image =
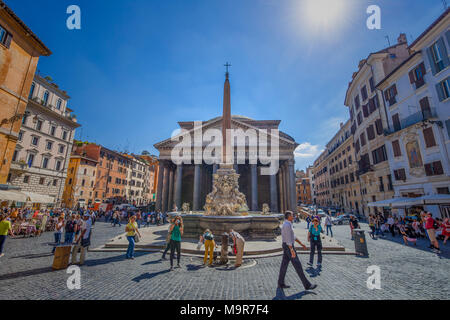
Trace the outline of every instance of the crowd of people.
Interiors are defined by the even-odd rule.
[[[414,216],[398,217],[390,215],[386,218],[380,214],[373,214],[369,215],[370,236],[374,238],[378,236],[384,237],[386,232],[394,237],[398,236],[402,238],[405,245],[414,244],[412,245],[417,245],[417,239],[422,238],[427,239],[431,242],[429,247],[433,252],[440,253],[439,243],[438,240],[443,240],[443,244],[445,245],[450,235],[450,222],[448,218],[443,220],[439,218],[433,218],[432,213],[422,211],[419,216]]]

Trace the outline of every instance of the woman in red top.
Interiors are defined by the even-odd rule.
[[[432,218],[432,214],[428,211],[426,214],[422,216],[422,218],[425,222],[425,228],[430,240],[432,248],[433,249],[437,251],[437,253],[440,253],[439,249],[439,245],[436,236],[436,231],[434,227],[434,219]]]
[[[445,245],[447,241],[450,236],[450,222],[448,218],[445,218],[443,222],[441,226],[442,226],[442,235],[445,237],[444,240],[443,244]]]

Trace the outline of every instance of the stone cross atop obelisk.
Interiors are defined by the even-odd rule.
[[[230,143],[231,143],[231,131],[230,133],[231,125],[231,109],[230,92],[230,88],[229,75],[228,68],[232,65],[227,62],[224,66],[226,67],[226,77],[224,85],[223,111],[222,124],[222,134],[223,138],[222,151],[222,164],[231,164],[232,162]]]

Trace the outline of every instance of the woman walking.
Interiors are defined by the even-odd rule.
[[[204,264],[205,266],[208,259],[208,253],[209,255],[209,266],[212,266],[213,258],[214,254],[214,250],[216,246],[215,243],[213,233],[208,229],[207,228],[202,236],[200,236],[200,242],[204,242],[205,250],[203,266]]]
[[[4,214],[0,214],[0,257],[4,256],[3,250],[4,248],[4,244],[6,240],[6,238],[8,234],[13,235],[12,230],[11,223],[10,221],[6,219],[6,215]]]
[[[55,253],[56,247],[57,246],[59,245],[61,241],[62,235],[64,228],[64,216],[59,216],[57,222],[55,229],[54,237],[55,241],[55,244],[52,250],[52,253]]]
[[[310,228],[308,234],[308,240],[310,243],[310,260],[308,264],[308,265],[312,266],[313,265],[315,249],[317,248],[318,258],[317,267],[319,268],[321,267],[322,259],[322,249],[321,234],[323,231],[318,219],[314,218],[312,221],[313,225]]]
[[[369,233],[373,240],[374,238],[375,240],[375,234],[376,234],[375,230],[376,226],[375,217],[371,215],[369,215],[369,226],[371,230],[371,232]]]
[[[171,264],[170,271],[174,270],[173,269],[173,262],[175,254],[175,249],[177,252],[177,267],[175,268],[180,268],[181,241],[181,237],[183,234],[183,224],[182,219],[180,216],[176,216],[174,223],[170,226],[169,231],[171,233],[170,244],[171,251],[170,254],[170,266]]]
[[[128,250],[127,248],[126,258],[129,259],[134,259],[135,238],[136,234],[136,232],[140,238],[142,236],[141,235],[138,230],[138,225],[136,221],[136,216],[132,215],[129,219],[129,223],[126,226],[125,230],[127,233],[127,239],[129,243]]]

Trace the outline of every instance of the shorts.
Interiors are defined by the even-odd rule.
[[[431,242],[435,242],[436,240],[436,234],[435,229],[428,229],[426,230],[427,232]]]
[[[418,240],[415,238],[411,238],[407,237],[406,240],[409,242],[415,242]]]

